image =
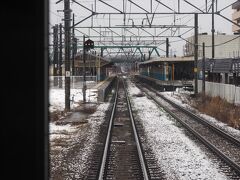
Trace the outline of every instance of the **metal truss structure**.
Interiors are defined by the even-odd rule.
[[[167,37],[176,38],[180,38],[187,32],[194,29],[194,26],[188,26],[179,21],[184,16],[190,16],[196,14],[196,13],[200,15],[207,14],[217,15],[236,25],[238,25],[222,15],[221,12],[232,4],[222,9],[218,9],[218,0],[200,0],[203,5],[202,7],[198,7],[198,1],[190,0],[175,0],[173,3],[168,0],[122,0],[116,1],[110,0],[94,0],[89,2],[82,0],[72,0],[72,5],[78,6],[84,15],[82,19],[70,26],[75,29],[75,31],[92,39],[101,50],[101,53],[104,49],[104,57],[112,58],[111,54],[123,54],[129,56],[127,59],[136,55],[140,55],[142,61],[144,58],[144,52],[152,52],[154,51],[159,55],[158,49],[160,45],[164,45]],[[189,9],[182,8],[183,4],[188,5]],[[154,49],[148,46],[155,46]],[[142,47],[137,48],[138,44]],[[214,31],[214,25],[211,30]],[[165,19],[165,21],[161,21],[161,19]],[[165,23],[167,20],[169,23]],[[162,48],[161,51],[165,51]]]
[[[168,38],[178,38],[183,41],[183,35],[194,30],[194,47],[195,51],[194,56],[194,64],[195,94],[197,94],[197,71],[198,49],[198,15],[212,15],[212,25],[211,29],[212,35],[212,58],[214,58],[214,46],[215,48],[214,35],[215,31],[214,24],[214,16],[219,16],[235,25],[240,27],[240,25],[234,22],[221,14],[223,10],[235,3],[231,3],[222,9],[218,10],[218,0],[175,0],[171,1],[167,0],[60,0],[55,3],[64,2],[64,29],[65,69],[66,76],[65,85],[65,107],[68,111],[70,108],[69,96],[70,98],[70,59],[71,45],[73,48],[73,39],[79,34],[92,40],[95,42],[95,49],[99,48],[101,55],[115,62],[130,60],[138,60],[142,61],[147,59],[146,56],[147,52],[149,60],[154,51],[160,57],[159,50],[166,51],[166,56],[168,56],[169,42]],[[185,17],[191,17],[194,21],[194,26],[188,26],[186,22],[181,22]],[[166,50],[159,48],[165,44]],[[78,20],[75,24],[75,14]],[[183,4],[189,8],[182,8]],[[71,20],[71,14],[73,11],[73,17]],[[199,7],[199,3],[204,5]],[[74,52],[72,58],[74,61]],[[70,1],[72,2],[70,7]],[[81,46],[82,44],[77,43]]]

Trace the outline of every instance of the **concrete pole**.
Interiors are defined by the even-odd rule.
[[[53,41],[54,49],[53,47],[54,52],[53,61],[53,70],[54,82],[54,86],[58,86],[58,62],[59,64],[58,59],[58,25],[56,24],[53,28]]]
[[[194,14],[195,20],[195,36],[194,40],[195,38],[194,45],[194,73],[195,85],[194,94],[197,95],[198,93],[198,72],[197,68],[198,54],[198,14],[196,14],[198,13]]]
[[[85,54],[85,50],[86,52],[85,45],[85,34],[83,37],[83,90],[82,88],[83,96],[83,101],[85,104],[86,100],[86,88],[87,90],[86,83],[86,70],[85,57],[86,59]]]
[[[72,26],[73,24],[72,33],[72,76],[75,76],[75,68],[74,64],[75,50],[74,52],[75,44],[75,39],[74,24],[74,12],[73,15],[73,19]]]
[[[59,35],[60,33],[59,40],[59,88],[62,88],[62,24],[59,25],[60,32]]]
[[[212,31],[211,29],[212,35],[212,59],[216,58],[215,57],[215,46],[214,48],[215,44],[214,33],[215,33],[214,20],[214,0],[212,0]]]
[[[205,44],[203,41],[203,52],[202,67],[202,77],[203,75],[202,80],[202,89],[203,99],[205,95]]]
[[[65,39],[65,109],[66,111],[70,111],[70,39],[71,41],[70,30],[71,13],[70,4],[70,0],[64,0],[64,21]]]
[[[169,57],[169,38],[166,38],[166,57]]]

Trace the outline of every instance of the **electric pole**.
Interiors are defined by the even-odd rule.
[[[73,16],[72,27],[73,25],[72,32],[72,76],[75,76],[75,72],[74,61],[75,57],[74,59],[75,54],[74,49],[75,45],[74,38],[75,40],[74,26],[74,14],[73,12]]]
[[[64,21],[65,39],[65,109],[66,111],[70,111],[70,39],[71,41],[70,30],[71,13],[70,4],[70,0],[64,0]]]
[[[215,55],[215,46],[214,48],[215,44],[214,33],[215,33],[214,20],[214,0],[212,0],[212,31],[211,29],[212,35],[212,59],[214,59]]]
[[[202,67],[202,90],[203,100],[205,97],[205,44],[203,41],[203,52]]]
[[[166,57],[169,57],[169,40],[170,39],[166,38]]]
[[[58,76],[57,78],[58,74],[58,25],[56,24],[53,28],[53,41],[54,49],[53,47],[54,51],[53,66],[53,70],[54,82],[54,86],[57,86],[58,84]]]
[[[194,25],[195,23],[195,33],[194,40],[195,38],[194,43],[194,73],[195,85],[194,94],[197,95],[198,91],[198,71],[197,67],[198,57],[198,15],[196,12],[194,15],[195,20]]]
[[[86,100],[86,88],[87,90],[86,83],[86,76],[85,61],[85,50],[86,52],[85,43],[85,35],[83,35],[83,90],[82,88],[83,96],[83,101],[85,104]]]
[[[60,24],[59,27],[60,32],[59,35],[60,33],[59,38],[59,88],[62,88],[62,24]]]

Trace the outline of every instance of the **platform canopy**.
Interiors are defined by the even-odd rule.
[[[168,57],[170,58],[163,57],[159,57],[153,58],[149,60],[142,62],[138,63],[141,64],[148,64],[160,62],[188,62],[192,61],[192,62],[194,61],[194,57],[190,56],[192,57]]]

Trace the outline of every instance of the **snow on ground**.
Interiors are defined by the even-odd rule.
[[[49,104],[50,102],[49,110],[50,112],[59,111],[63,111],[65,106],[65,89],[50,89],[49,92]],[[82,89],[71,89],[70,92],[70,99],[74,101],[71,101],[71,108],[74,108],[78,106],[79,101],[81,101],[83,100]],[[97,96],[96,89],[87,89],[86,94],[86,101],[89,102],[96,102],[97,100]]]
[[[230,134],[231,134],[236,137],[240,140],[240,130],[238,130],[234,128],[233,128],[226,124],[217,120],[214,118],[208,115],[198,112],[197,115],[201,116],[203,118],[216,126],[220,128],[225,130],[226,131]]]
[[[181,89],[178,89],[174,92],[161,92],[161,94],[165,96],[167,98],[173,101],[177,104],[184,107],[194,111],[196,114],[197,115],[203,118],[207,121],[216,126],[222,129],[236,137],[240,139],[240,131],[231,127],[228,125],[222,122],[217,120],[214,118],[210,116],[200,112],[196,109],[192,107],[189,105],[187,104],[190,104],[187,98],[186,97],[190,95],[190,93],[189,91],[185,91]]]
[[[177,104],[189,109],[193,110],[193,108],[189,105],[188,105],[187,101],[188,103],[188,99],[186,98],[188,95],[188,98],[191,93],[190,91],[185,91],[181,89],[177,88],[176,91],[170,92],[161,92],[159,93],[173,101]]]
[[[51,177],[54,179],[59,177],[67,179],[83,179],[86,174],[89,162],[88,159],[91,156],[93,145],[96,144],[96,136],[98,135],[99,129],[105,117],[105,113],[110,103],[103,103],[98,106],[96,112],[91,115],[87,118],[88,123],[76,126],[66,125],[57,125],[54,123],[50,123],[50,139],[51,169]]]
[[[147,140],[152,148],[158,159],[159,164],[166,174],[168,178],[166,179],[177,179],[181,180],[196,179],[202,179],[221,180],[228,178],[218,170],[217,167],[198,146],[197,144],[188,138],[180,128],[176,126],[174,122],[167,113],[160,109],[155,103],[151,101],[146,97],[138,97],[134,96],[131,100],[133,109],[137,111],[139,117],[144,127],[146,132]],[[129,92],[132,96],[137,94],[141,91],[131,83],[129,82]]]
[[[49,135],[50,147],[51,179],[84,179],[88,170],[89,159],[91,156],[93,145],[96,144],[96,138],[98,134],[100,127],[104,120],[105,116],[105,111],[108,109],[109,103],[103,103],[98,105],[96,111],[92,114],[87,117],[86,120],[87,123],[75,125],[70,124],[62,125],[58,125],[54,122],[49,122]],[[49,88],[49,109],[50,113],[57,111],[63,111],[65,106],[65,89],[55,88]],[[73,109],[78,106],[81,101],[83,100],[82,89],[76,86],[70,89],[71,109]],[[86,90],[86,101],[96,103],[97,101],[97,91],[94,87]],[[70,118],[70,116],[65,118]]]
[[[71,126],[70,124],[64,125],[56,125],[55,123],[51,123],[51,121],[49,125],[50,141],[53,141],[55,139],[67,137],[70,133],[74,133],[77,130],[76,127]]]

